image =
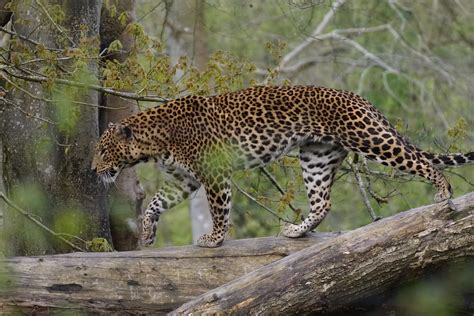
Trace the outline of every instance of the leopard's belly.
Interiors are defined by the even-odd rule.
[[[230,156],[231,154],[233,168],[236,170],[249,169],[265,165],[280,158],[296,148],[310,142],[310,137],[294,135],[288,138],[279,138],[273,139],[268,143],[259,143],[257,144],[245,142],[245,143],[232,142]]]

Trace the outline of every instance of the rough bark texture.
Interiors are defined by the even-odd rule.
[[[277,261],[207,293],[187,303],[174,311],[171,315],[184,315],[205,313],[240,314],[284,314],[289,315],[330,312],[335,311],[343,306],[352,305],[359,300],[378,294],[392,287],[415,279],[426,269],[458,261],[469,256],[474,256],[474,192],[453,200],[456,211],[451,210],[446,202],[422,207],[401,213],[347,233],[323,243],[312,246],[281,260]]]
[[[10,20],[11,16],[11,12],[5,9],[5,5],[10,2],[7,0],[0,0],[0,26],[6,26]],[[4,193],[5,189],[3,182],[3,170],[2,166],[3,158],[3,154],[2,137],[0,137],[0,190]],[[0,32],[0,49],[5,52],[10,43],[10,35],[6,33]],[[0,230],[3,226],[3,220],[4,212],[1,205],[0,208]],[[0,57],[1,58],[8,59],[8,55],[4,52]],[[0,85],[3,89],[5,87],[5,83],[3,79],[0,81]],[[3,131],[4,127],[0,118],[0,130]],[[0,106],[0,116],[3,110]]]
[[[112,311],[127,313],[141,313],[158,314],[168,312],[195,297],[265,265],[311,245],[331,239],[341,233],[320,233],[296,240],[279,237],[229,241],[217,249],[205,249],[194,246],[173,247],[157,250],[148,250],[129,252],[103,253],[78,253],[50,256],[28,257],[18,257],[0,260],[0,290],[2,281],[8,285],[0,295],[0,310],[7,311],[17,308],[28,313],[32,311],[42,312],[71,309],[99,312]]]
[[[145,195],[144,191],[133,168],[129,168],[122,171],[114,185],[117,190],[113,190],[110,195],[110,223],[113,243],[115,250],[132,250],[137,248],[139,240],[138,225],[137,220],[142,212],[142,206]],[[101,51],[109,46],[112,41],[119,40],[122,44],[122,51],[112,54],[107,54],[104,60],[115,61],[124,63],[133,47],[134,43],[134,37],[126,31],[127,24],[135,21],[135,1],[131,0],[115,0],[110,2],[102,9],[100,30],[101,42]],[[107,128],[109,123],[114,123],[138,111],[137,101],[124,99],[116,96],[108,95],[103,95],[101,104],[106,107],[100,109],[100,129],[101,133]],[[118,18],[123,12],[127,13],[128,20],[126,25],[122,25]],[[117,12],[112,16],[107,8],[113,4]]]
[[[3,178],[7,194],[13,195],[20,190],[35,188],[41,193],[43,213],[38,214],[47,225],[51,225],[56,215],[71,209],[77,210],[89,221],[78,228],[79,234],[84,240],[99,236],[109,238],[109,228],[104,190],[98,184],[96,176],[90,169],[91,154],[98,136],[97,108],[90,106],[77,107],[76,126],[68,131],[60,130],[57,125],[46,123],[42,118],[52,121],[58,121],[58,106],[48,103],[41,98],[51,98],[50,91],[43,85],[30,82],[23,87],[32,94],[25,93],[17,89],[11,89],[8,97],[19,107],[7,106],[0,116],[4,124],[2,133],[3,167]],[[14,15],[13,24],[17,33],[42,43],[47,47],[65,48],[75,46],[81,34],[81,25],[87,25],[87,36],[93,38],[98,36],[100,15],[101,1],[69,0],[60,2],[66,18],[60,33],[38,6],[32,8],[28,3],[20,2]],[[38,244],[35,238],[25,242],[23,234],[13,231],[8,234],[8,246],[17,253],[28,254],[54,250],[49,242]],[[81,101],[92,104],[97,104],[97,93],[93,91],[83,91]],[[13,230],[18,226],[23,230],[28,229],[11,216],[6,219],[6,225]],[[97,63],[90,62],[88,71],[97,76]],[[64,34],[68,34],[68,40],[60,41]],[[46,11],[50,3],[42,2]],[[30,205],[28,209],[40,207]],[[67,69],[67,61],[62,65]],[[14,46],[11,51],[17,51]],[[64,88],[55,87],[59,90]]]

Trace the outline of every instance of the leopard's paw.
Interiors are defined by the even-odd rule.
[[[434,201],[435,203],[439,203],[450,199],[452,196],[452,195],[449,191],[448,193],[444,192],[437,192],[434,197]]]
[[[292,238],[296,238],[304,236],[306,233],[306,232],[300,225],[290,224],[289,223],[285,225],[282,231],[282,234],[286,237]]]
[[[215,248],[220,246],[223,242],[224,238],[218,238],[214,236],[211,234],[206,234],[202,236],[197,240],[197,245],[201,247],[210,248]]]
[[[448,183],[446,186],[439,189],[438,188],[438,192],[435,195],[434,199],[435,203],[437,203],[445,201],[451,199],[453,195],[452,188]]]

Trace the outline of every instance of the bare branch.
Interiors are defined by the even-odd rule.
[[[347,0],[337,0],[332,3],[331,9],[325,14],[322,20],[315,29],[310,36],[304,39],[305,40],[282,58],[280,63],[275,69],[276,72],[278,72],[283,68],[294,58],[307,48],[311,44],[317,39],[316,37],[325,29],[333,17],[338,8],[344,4]],[[263,82],[264,84],[267,83],[270,78],[268,75],[267,77]]]
[[[368,167],[367,163],[367,159],[368,158],[364,157],[362,159],[362,163],[363,169],[365,173],[365,178],[367,182],[366,187],[370,195],[380,204],[384,203],[388,203],[388,199],[393,192],[393,191],[389,193],[384,197],[381,196],[374,191],[373,190],[371,184],[370,178],[368,175],[371,171]]]
[[[254,197],[243,189],[237,184],[232,180],[233,185],[237,188],[239,192],[240,192],[249,199],[254,202],[261,207],[276,217],[281,221],[288,223],[293,223],[281,217],[273,210],[265,205],[261,203]]]
[[[403,110],[409,113],[410,113],[414,112],[415,108],[409,106],[400,98],[398,96],[392,89],[388,81],[388,72],[384,72],[382,76],[383,78],[383,84],[386,92],[401,106]]]
[[[168,99],[162,97],[156,96],[141,96],[135,93],[131,93],[118,91],[98,85],[90,84],[86,84],[78,82],[65,79],[53,79],[53,82],[59,84],[89,89],[108,94],[128,99],[132,99],[137,101],[141,101],[158,102],[163,103],[168,101]],[[13,77],[28,81],[36,82],[40,83],[49,82],[52,81],[45,76],[40,76],[24,75],[19,73],[15,73],[7,69],[3,69],[7,74]]]
[[[59,100],[49,99],[33,95],[32,93],[11,81],[4,73],[0,72],[0,77],[5,80],[15,88],[21,91],[27,95],[31,98],[37,100],[50,103],[55,103],[60,102]],[[28,116],[54,125],[55,123],[51,121],[31,114],[23,110],[20,105],[17,104],[10,100],[6,99],[1,95],[0,100],[3,102],[13,106],[19,110],[23,113]],[[79,105],[83,106],[87,106],[106,109],[117,110],[124,109],[124,107],[111,107],[84,102],[73,100],[68,100],[68,102]],[[64,92],[56,89],[56,92],[59,93],[64,94]]]
[[[310,37],[306,38],[303,42],[292,51],[283,57],[281,62],[276,69],[279,72],[291,72],[300,69],[303,65],[307,66],[315,63],[317,59],[313,58],[306,61],[306,65],[301,62],[293,66],[287,66],[291,60],[305,48],[314,41],[332,39],[339,40],[343,43],[349,44],[357,50],[364,54],[365,57],[371,60],[377,65],[386,70],[392,73],[401,74],[399,70],[392,66],[391,66],[357,42],[347,37],[349,35],[360,35],[373,32],[388,31],[392,37],[396,40],[408,51],[420,59],[432,69],[440,73],[450,84],[456,79],[445,70],[446,65],[440,65],[441,61],[437,59],[436,62],[430,57],[411,47],[395,29],[389,24],[383,24],[371,27],[339,29],[334,30],[328,33],[322,34],[315,32],[322,29],[320,24]]]
[[[367,194],[365,185],[359,171],[358,163],[353,162],[351,159],[347,159],[349,160],[347,161],[353,172],[360,192],[364,203],[367,209],[369,214],[373,221],[380,219],[380,217],[376,215],[374,210],[369,200],[369,198]]]
[[[282,187],[279,184],[275,178],[265,167],[261,167],[260,169],[263,173],[269,180],[277,189],[282,195],[284,195],[286,194]],[[293,206],[291,202],[289,202],[289,206],[294,212],[298,214],[299,212],[299,210],[295,207]]]
[[[333,2],[331,8],[325,15],[322,20],[309,37],[306,38],[301,44],[297,46],[290,52],[283,57],[278,67],[278,70],[282,68],[286,65],[295,57],[299,54],[318,38],[317,37],[327,26],[333,17],[335,13],[347,0],[338,0]]]
[[[337,33],[330,33],[323,37],[326,38],[330,38],[338,40],[340,40],[345,43],[349,44],[359,51],[366,57],[382,68],[385,69],[390,72],[397,74],[401,73],[400,72],[399,70],[389,65],[377,56],[355,41],[339,34]]]
[[[353,65],[361,67],[367,67],[371,65],[371,63],[365,62],[361,62],[359,59],[357,60],[351,58],[341,57],[332,55],[330,56],[316,56],[309,58],[302,58],[297,62],[293,64],[280,69],[280,73],[290,74],[294,73],[298,73],[303,70],[315,65],[319,63],[326,63],[330,62],[344,64]],[[256,68],[255,74],[261,76],[268,76],[268,70],[261,68]]]

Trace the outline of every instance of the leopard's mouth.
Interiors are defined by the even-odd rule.
[[[116,179],[119,173],[119,170],[117,169],[111,168],[109,169],[108,169],[98,172],[98,175],[101,181],[106,185],[115,182]]]

